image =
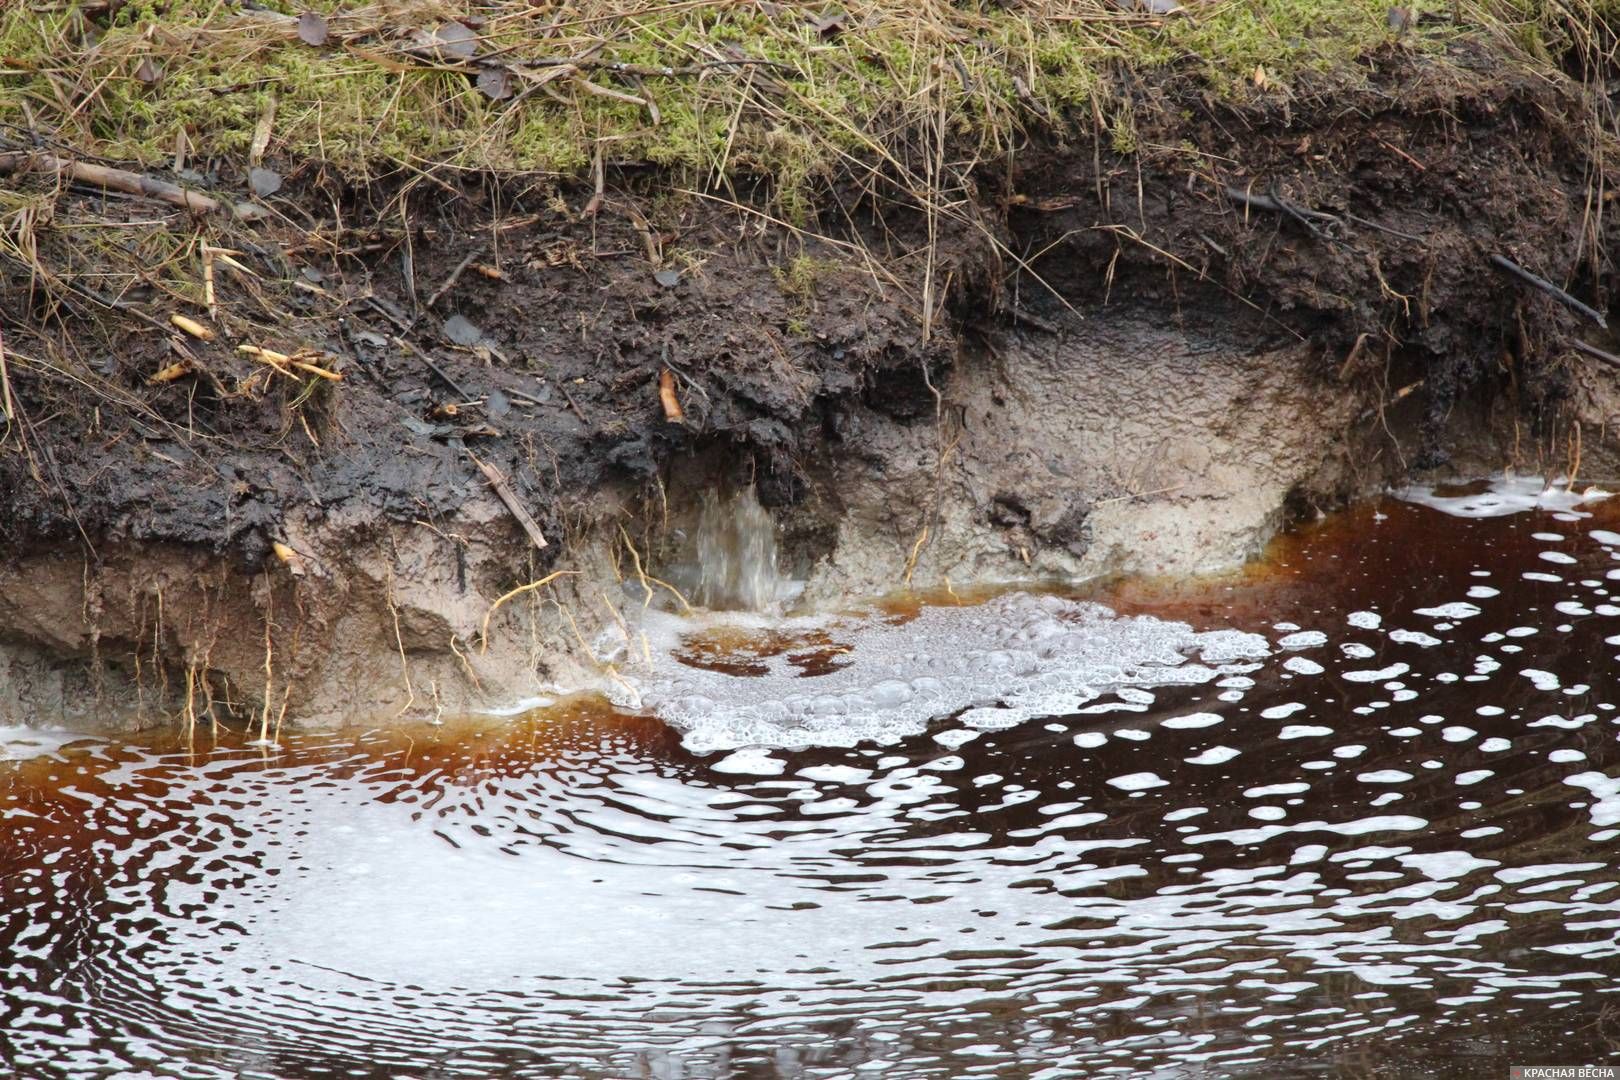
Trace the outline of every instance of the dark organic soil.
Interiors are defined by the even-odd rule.
[[[206,547],[257,566],[293,508],[354,520],[449,519],[483,484],[467,449],[504,468],[548,535],[591,513],[593,492],[626,480],[655,490],[671,460],[717,446],[736,467],[752,469],[767,504],[800,498],[807,462],[840,452],[841,410],[857,400],[903,421],[933,422],[932,378],[954,361],[956,341],[988,322],[1015,320],[1036,331],[1105,301],[1163,317],[1240,322],[1262,335],[1312,341],[1320,364],[1346,378],[1377,374],[1391,394],[1416,383],[1434,433],[1415,466],[1444,461],[1439,421],[1462,396],[1517,393],[1529,421],[1548,423],[1562,393],[1563,339],[1582,330],[1578,315],[1492,271],[1486,259],[1500,252],[1606,311],[1604,284],[1614,243],[1581,100],[1545,81],[1480,65],[1476,72],[1393,55],[1371,59],[1368,84],[1324,83],[1281,103],[1237,108],[1167,81],[1134,85],[1137,152],[1124,156],[1089,126],[1031,143],[1002,171],[985,169],[971,220],[943,219],[934,274],[941,300],[927,344],[919,335],[924,215],[869,190],[828,191],[818,241],[750,206],[671,196],[657,175],[619,173],[593,215],[591,190],[484,183],[454,197],[428,184],[413,193],[409,229],[367,217],[394,193],[311,181],[288,185],[289,204],[317,223],[339,205],[351,227],[332,247],[309,246],[301,231],[269,225],[255,232],[260,262],[321,291],[289,292],[298,338],[335,356],[346,378],[294,406],[290,388],[238,399],[203,377],[149,386],[145,377],[173,359],[160,328],[131,317],[116,352],[87,358],[120,400],[26,364],[13,365],[10,382],[30,422],[0,453],[0,540],[12,550],[143,538]],[[77,324],[44,319],[24,288],[0,293],[0,320],[18,346],[73,339]],[[224,341],[189,345],[211,372],[240,374],[253,366]],[[1332,221],[1239,206],[1228,186],[1336,217]],[[665,366],[674,372],[687,423],[666,421],[656,387]],[[425,303],[467,259],[501,268],[501,281],[467,268],[431,310]],[[165,306],[134,301],[161,322]]]

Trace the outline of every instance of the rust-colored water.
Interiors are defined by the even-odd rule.
[[[227,739],[84,740],[0,767],[0,1074],[28,1077],[666,1077],[1505,1076],[1510,1063],[1609,1061],[1620,1051],[1620,686],[1620,504],[1469,520],[1385,499],[1288,536],[1250,572],[1196,583],[1121,583],[1098,597],[1121,611],[1264,634],[1274,651],[1250,671],[1206,683],[1107,693],[1082,712],[995,731],[948,719],[896,744],[695,757],[663,724],[587,702],[517,720],[293,738],[272,752]],[[796,657],[811,682],[859,648],[834,636],[711,634],[687,642],[686,663],[734,665],[739,679],[770,657]]]

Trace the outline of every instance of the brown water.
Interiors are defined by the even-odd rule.
[[[1465,519],[1386,499],[1279,541],[1263,568],[1196,588],[1132,585],[1099,597],[1121,610],[1264,634],[1272,655],[1203,684],[1115,688],[1079,712],[996,730],[946,719],[896,744],[695,756],[660,722],[585,704],[550,715],[445,728],[300,737],[273,751],[224,740],[79,741],[0,768],[0,1063],[16,1077],[660,1077],[1505,1076],[1508,1063],[1613,1061],[1620,1052],[1620,687],[1619,499],[1567,512]],[[731,665],[742,680],[775,651],[802,650],[807,681],[844,659],[834,640],[724,638],[689,641],[685,663]]]

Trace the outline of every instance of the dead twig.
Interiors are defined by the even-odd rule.
[[[477,396],[471,394],[446,373],[426,352],[401,335],[396,335],[391,338],[397,345],[411,352],[424,362],[432,372],[463,400],[469,401],[476,400]]]
[[[462,275],[477,258],[481,257],[485,250],[482,245],[470,251],[451,272],[435,292],[431,295],[423,306],[425,310],[431,310],[439,300],[443,298],[456,283]]]
[[[467,455],[483,474],[499,498],[538,549],[545,549],[548,544],[537,523],[512,490],[504,473],[494,464],[482,460],[469,449]]]
[[[1527,270],[1500,254],[1493,254],[1488,258],[1492,265],[1525,283],[1545,293],[1590,320],[1603,329],[1607,329],[1607,320],[1602,313],[1584,303],[1553,283]]]
[[[1566,344],[1584,354],[1616,367],[1620,369],[1620,357],[1577,338],[1565,338]]]
[[[1244,208],[1283,214],[1301,221],[1307,229],[1320,237],[1320,231],[1310,223],[1310,219],[1327,222],[1338,221],[1336,216],[1295,206],[1275,192],[1257,194],[1243,189],[1229,186],[1224,189],[1228,199]]]
[[[1425,238],[1389,227],[1368,219],[1346,212],[1343,218],[1354,223],[1404,239],[1414,242],[1424,242]]]
[[[9,425],[15,414],[15,410],[4,344],[3,332],[0,332],[0,414]]]
[[[246,221],[262,215],[262,211],[253,206],[228,207],[217,199],[147,175],[41,152],[0,152],[0,175],[31,171],[41,171],[63,176],[74,181],[128,194],[149,198],[202,214],[228,209]]]

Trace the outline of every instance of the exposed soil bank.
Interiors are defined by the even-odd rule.
[[[600,677],[587,646],[660,588],[639,578],[676,560],[703,491],[752,484],[781,524],[784,558],[816,603],[912,585],[1204,570],[1242,562],[1284,521],[1418,470],[1495,468],[1616,473],[1614,373],[1567,344],[1594,330],[1578,313],[1490,268],[1501,254],[1605,311],[1614,238],[1591,103],[1577,88],[1453,56],[1444,68],[1393,54],[1375,61],[1370,86],[1328,86],[1268,107],[1222,105],[1172,82],[1130,86],[1134,130],[1045,137],[932,213],[878,186],[830,191],[813,229],[783,224],[750,199],[672,198],[656,176],[624,171],[595,192],[489,183],[457,194],[419,186],[406,227],[375,215],[397,191],[349,189],[312,170],[275,207],[312,227],[265,224],[231,234],[261,279],[222,275],[221,291],[253,316],[213,342],[170,341],[161,291],[129,291],[110,329],[91,304],[61,305],[14,275],[0,299],[18,419],[1,445],[0,717],[158,718],[228,702],[237,717],[314,721],[494,707]],[[282,379],[235,350],[238,343],[292,351],[307,344],[343,381]],[[534,548],[468,453],[500,467],[550,543]],[[657,391],[666,369],[685,416],[671,423]],[[98,196],[68,194],[58,214],[105,212]],[[503,593],[560,571],[563,575],[506,603],[484,620]],[[151,383],[181,356],[183,375]]]

